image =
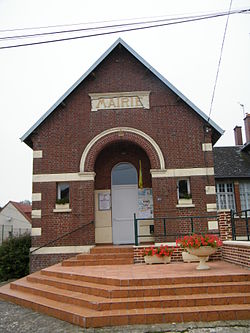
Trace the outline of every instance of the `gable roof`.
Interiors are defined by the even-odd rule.
[[[148,69],[157,77],[169,88],[183,100],[187,104],[202,118],[212,126],[217,133],[219,137],[225,132],[203,112],[186,97],[175,87],[164,77],[145,60],[125,42],[120,38],[118,38],[89,69],[70,87],[44,115],[20,138],[22,141],[27,143],[27,139],[29,136],[63,101],[97,66],[111,53],[118,44],[120,44]]]
[[[242,150],[242,146],[232,146],[228,147],[213,147],[214,155],[214,160],[215,178],[250,178],[250,154]]]
[[[31,205],[17,202],[13,201],[9,201],[2,209],[1,211],[2,211],[10,204],[12,204],[18,211],[18,212],[22,214],[27,221],[31,223],[32,221],[31,217],[32,207]]]
[[[31,219],[32,206],[28,204],[18,203],[19,202],[10,201],[10,203],[25,217],[29,222],[33,221]]]

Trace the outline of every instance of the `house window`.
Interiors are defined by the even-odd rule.
[[[234,196],[233,183],[217,183],[216,186],[216,194],[217,208],[218,210],[229,209],[235,210],[235,203]]]
[[[62,204],[69,203],[69,184],[67,183],[58,183],[57,186],[57,202],[58,204]]]
[[[246,210],[250,209],[250,182],[247,182],[243,183],[239,183],[240,194],[241,208],[242,210]]]
[[[178,182],[177,186],[178,192],[178,199],[190,199],[191,197],[190,188],[190,184],[188,179],[180,179]]]

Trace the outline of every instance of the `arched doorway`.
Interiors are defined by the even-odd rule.
[[[137,170],[132,164],[128,163],[119,163],[112,169],[111,176],[111,185],[112,207],[112,232],[113,244],[130,244],[134,243],[134,227],[133,214],[137,213],[138,207],[138,181]]]

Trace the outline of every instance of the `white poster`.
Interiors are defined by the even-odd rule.
[[[98,206],[99,210],[110,210],[111,206],[110,193],[106,192],[108,193],[99,193],[98,196]]]
[[[146,188],[142,189],[138,189],[138,218],[152,218],[153,216],[153,204],[152,189],[150,188]]]

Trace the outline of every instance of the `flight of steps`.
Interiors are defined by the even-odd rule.
[[[148,265],[76,266],[69,267],[58,264],[34,273],[0,288],[0,298],[34,310],[86,328],[93,327],[118,326],[123,325],[203,321],[232,320],[250,319],[250,272],[246,270],[223,274],[213,273],[212,268],[208,275],[199,272],[196,274],[195,268],[196,264],[184,264],[175,263],[168,265]],[[192,267],[191,274],[178,274],[187,267]],[[167,273],[175,272],[175,276]]]
[[[79,254],[75,257],[68,259],[64,260],[62,263],[63,266],[87,266],[110,265],[118,265],[133,264],[134,262],[133,247],[106,247],[98,246],[90,249],[90,253]]]

